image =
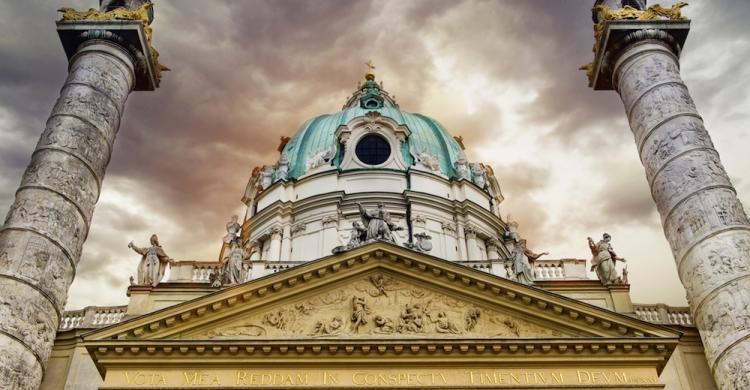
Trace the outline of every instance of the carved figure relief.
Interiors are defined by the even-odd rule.
[[[277,165],[276,172],[276,180],[287,180],[290,162],[287,154],[285,152],[281,154],[280,159]]]
[[[86,225],[78,210],[69,202],[48,192],[34,189],[24,189],[18,192],[24,196],[19,196],[11,206],[5,222],[6,227],[17,227],[24,228],[33,226],[38,231],[47,235],[70,251],[75,259],[80,253],[83,237],[86,233]]]
[[[352,326],[352,330],[354,333],[358,333],[360,327],[368,323],[368,316],[370,313],[370,309],[367,303],[366,298],[359,296],[354,296],[352,299],[352,314],[351,318]]]
[[[482,189],[486,189],[487,185],[487,181],[486,172],[483,166],[478,163],[473,163],[475,164],[470,164],[472,176],[472,182]]]
[[[404,243],[404,246],[411,249],[422,252],[428,252],[432,250],[432,246],[431,239],[433,238],[425,233],[421,232],[413,235],[416,240],[417,241],[412,243],[408,242]]]
[[[462,150],[459,154],[458,158],[454,165],[455,170],[459,180],[471,180],[472,176],[471,169],[467,158],[465,154]]]
[[[343,322],[340,316],[334,316],[331,320],[327,321],[318,321],[310,334],[308,335],[313,336],[335,336],[341,334],[342,330]]]
[[[746,389],[750,388],[750,348],[745,344],[739,344],[723,357],[719,367],[724,369],[720,371],[728,375],[717,376],[717,383],[720,389]]]
[[[750,333],[750,292],[748,292],[748,282],[735,281],[716,295],[708,299],[704,304],[712,309],[696,314],[696,324],[701,333],[710,336],[705,338],[704,343],[707,358],[712,361],[720,351],[724,350],[728,345]]]
[[[260,179],[259,177],[261,189],[265,190],[273,184],[273,180],[275,169],[271,166],[264,166],[260,172]]]
[[[744,231],[735,231],[723,234],[723,240],[709,240],[698,244],[682,262],[679,267],[684,284],[689,296],[700,302],[708,291],[710,291],[717,286],[737,277],[750,272],[750,266],[745,259],[747,259],[746,253],[750,252],[750,234]]]
[[[336,154],[336,145],[332,145],[331,147],[327,149],[319,150],[308,155],[306,161],[306,173],[312,170],[330,163]]]
[[[337,337],[371,337],[375,335],[398,337],[423,337],[428,335],[445,337],[466,336],[531,337],[540,336],[561,336],[561,332],[507,314],[498,312],[419,286],[410,284],[383,273],[373,273],[356,280],[349,285],[310,297],[301,298],[286,305],[258,312],[207,332],[186,336],[192,338],[218,337]]]
[[[439,159],[435,156],[429,153],[425,150],[418,150],[412,145],[410,152],[415,159],[415,163],[435,173],[440,173],[440,166]]]

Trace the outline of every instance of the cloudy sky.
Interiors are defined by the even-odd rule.
[[[456,135],[463,135],[470,160],[492,164],[504,193],[503,213],[519,221],[532,249],[552,252],[551,257],[590,257],[585,238],[610,232],[616,252],[628,259],[633,300],[637,302],[682,305],[686,303],[619,98],[614,92],[588,90],[584,74],[576,69],[591,59],[591,0],[437,1],[211,1],[157,0],[154,40],[164,63],[172,68],[157,92],[136,92],[131,95],[67,308],[125,303],[128,276],[134,274],[139,257],[126,248],[130,239],[144,245],[152,232],[158,233],[168,254],[179,260],[216,260],[229,215],[243,211],[240,198],[253,166],[276,162],[279,136],[292,135],[305,120],[318,114],[338,111],[363,75],[365,60],[373,59],[378,77],[404,110],[434,116]],[[66,60],[55,31],[56,9],[68,5],[82,10],[96,4],[95,0],[36,1],[0,0],[0,208],[5,214],[35,144],[66,75]],[[750,7],[745,0],[695,1],[684,12],[694,20],[682,58],[683,75],[744,204],[750,200],[750,185],[747,123],[750,119]]]

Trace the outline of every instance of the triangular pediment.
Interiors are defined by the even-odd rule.
[[[615,339],[652,337],[675,338],[680,335],[669,329],[552,293],[389,244],[377,242],[354,250],[315,261],[114,325],[88,334],[84,340],[178,340],[351,339],[535,339],[608,338]]]

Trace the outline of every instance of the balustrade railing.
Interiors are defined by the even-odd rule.
[[[534,262],[534,271],[535,279],[540,280],[565,279],[566,275],[565,270],[563,266],[563,261],[559,260],[538,260]]]
[[[659,324],[674,325],[693,326],[693,320],[688,307],[674,307],[663,304],[652,304],[648,305],[640,304],[634,304],[635,314],[639,319]]]
[[[114,306],[108,307],[90,306],[83,309],[70,311],[65,311],[60,322],[59,329],[60,331],[75,329],[88,329],[99,328],[118,323],[122,320],[127,310],[127,306]]]

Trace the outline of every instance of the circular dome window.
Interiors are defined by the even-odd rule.
[[[357,157],[362,163],[370,165],[378,165],[384,163],[389,157],[391,153],[390,143],[381,136],[370,134],[361,139],[356,146],[355,151]]]

